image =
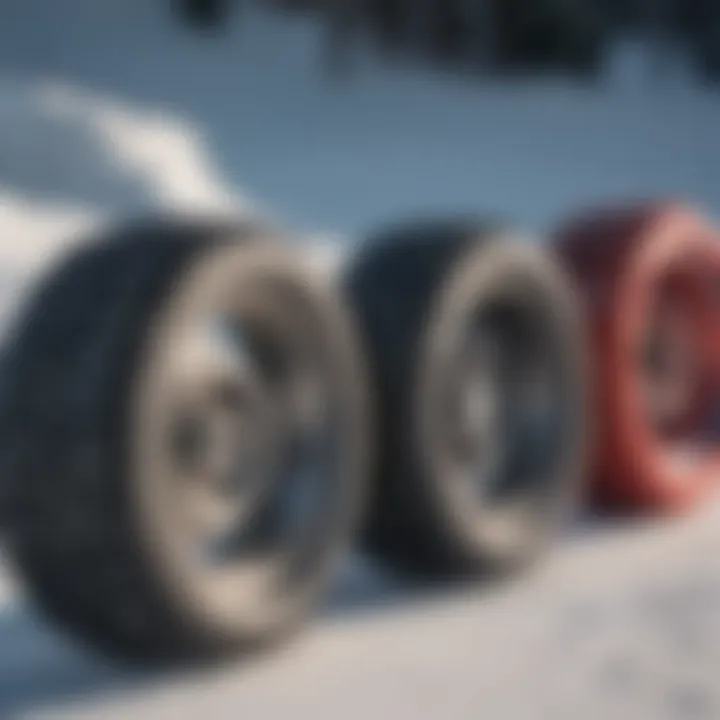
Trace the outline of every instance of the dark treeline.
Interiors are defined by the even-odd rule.
[[[658,56],[672,47],[684,46],[690,53],[703,77],[713,81],[720,81],[720,0],[254,0],[286,13],[311,13],[326,29],[323,53],[328,67],[335,73],[351,72],[354,49],[361,43],[370,44],[390,61],[399,56],[415,58],[419,62],[460,72],[495,73],[534,73],[552,69],[563,70],[591,78],[600,72],[609,43],[619,35],[630,32],[649,38]],[[242,11],[242,5],[253,0],[176,0],[180,12],[196,26],[220,28],[231,13]]]

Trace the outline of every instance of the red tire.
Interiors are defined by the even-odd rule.
[[[597,416],[594,459],[590,489],[595,504],[606,509],[641,510],[674,513],[695,505],[711,493],[720,479],[720,443],[697,437],[706,429],[720,386],[720,302],[720,247],[714,230],[700,217],[687,208],[669,203],[597,210],[575,218],[558,233],[556,246],[584,295],[593,353]],[[641,355],[649,347],[660,348],[654,357]],[[694,449],[690,457],[680,452],[688,444]]]

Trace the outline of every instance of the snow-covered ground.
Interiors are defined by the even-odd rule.
[[[153,209],[267,212],[304,232],[322,232],[349,244],[382,223],[414,214],[470,211],[503,216],[542,235],[576,206],[619,197],[681,195],[714,215],[720,214],[720,98],[692,85],[681,71],[660,86],[637,81],[643,55],[628,51],[617,56],[602,87],[581,88],[559,79],[507,87],[443,80],[400,67],[382,71],[362,57],[355,81],[340,86],[318,72],[317,28],[300,20],[280,20],[254,14],[212,42],[178,28],[161,0],[9,0],[0,15],[0,321],[37,269],[86,229],[109,219]],[[413,597],[357,567],[308,635],[279,657],[205,677],[136,679],[99,667],[36,622],[5,575],[0,590],[0,717],[190,718],[213,713],[216,717],[390,718],[424,720],[447,718],[720,718],[720,693],[714,683],[720,652],[720,529],[716,510],[701,519],[649,528],[604,528],[572,535],[540,573],[514,586],[461,595]]]

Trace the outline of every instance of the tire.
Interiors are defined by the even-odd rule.
[[[124,228],[74,252],[46,277],[20,317],[8,348],[0,443],[1,475],[8,499],[7,538],[11,558],[40,611],[75,637],[118,660],[160,664],[211,660],[285,639],[309,614],[332,579],[333,569],[353,533],[362,501],[367,451],[364,376],[355,331],[330,283],[313,278],[302,249],[277,242],[275,233],[260,227],[159,222]],[[272,385],[232,384],[241,364],[224,364],[224,349],[191,333],[221,307],[274,334],[292,339],[296,353],[323,374],[323,413],[315,413],[314,438],[325,440],[332,424],[331,458],[295,465],[296,415],[278,401],[281,388],[301,388],[295,381],[280,384],[282,355],[276,352]],[[312,532],[280,528],[276,532],[300,532],[288,550],[273,534],[271,519],[280,516],[282,490],[305,481],[287,479],[320,467],[308,496],[316,499]],[[241,524],[242,509],[229,527],[228,548],[245,532],[246,554],[213,564],[198,552],[206,515],[234,512],[236,508],[259,506]],[[256,412],[245,425],[224,423],[232,432],[224,450],[210,450],[216,398],[231,398],[229,417],[240,423],[246,395]],[[243,495],[211,497],[218,477],[248,480],[251,458],[259,458],[262,479]],[[255,455],[237,455],[237,446],[259,428]]]
[[[718,314],[714,288],[720,275],[720,252],[715,231],[697,213],[673,203],[646,203],[602,208],[579,214],[557,232],[557,251],[584,294],[594,361],[593,377],[598,397],[598,417],[591,485],[595,507],[606,511],[676,513],[687,510],[702,501],[715,486],[720,464],[715,447],[717,438],[691,461],[677,462],[682,456],[674,451],[701,432],[712,432],[712,414],[718,402]],[[657,339],[672,351],[680,350],[688,361],[667,372],[655,372],[651,357],[642,358],[641,352]],[[663,324],[652,336],[653,306],[659,300],[667,304],[657,317]],[[663,397],[671,399],[661,407],[659,402]],[[678,318],[672,327],[666,322]]]
[[[368,351],[378,398],[375,419],[378,460],[371,507],[364,533],[365,545],[372,555],[412,579],[458,579],[513,571],[537,558],[574,506],[584,461],[585,425],[587,421],[584,348],[573,291],[553,262],[537,248],[514,239],[508,232],[475,222],[439,221],[396,227],[372,240],[349,269],[347,284]],[[510,480],[495,497],[488,485],[476,492],[445,446],[443,412],[434,402],[454,373],[452,355],[465,326],[485,303],[497,310],[498,332],[509,332],[515,322],[526,329],[531,318],[543,329],[534,338],[546,342],[553,360],[547,364],[557,390],[558,422],[548,436],[546,463],[520,440],[522,433],[513,424],[512,397],[504,397],[504,418],[490,416],[484,439],[472,436],[467,444],[470,454],[484,447],[489,458],[498,442],[508,448],[507,456],[488,477],[495,480],[503,472]],[[501,372],[490,392],[498,398],[497,387],[513,392],[511,364]],[[536,460],[544,469],[536,474],[527,466]],[[542,436],[529,432],[524,440],[536,441]],[[503,523],[510,539],[499,536]]]

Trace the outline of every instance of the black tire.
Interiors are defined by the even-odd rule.
[[[370,355],[378,397],[376,418],[378,455],[377,479],[364,535],[368,552],[407,576],[422,579],[460,579],[511,571],[535,559],[573,508],[585,460],[586,391],[584,346],[574,292],[559,269],[538,247],[516,241],[501,230],[472,221],[421,223],[394,229],[372,240],[349,270],[347,285]],[[437,411],[430,396],[452,373],[443,361],[436,361],[435,354],[454,345],[438,340],[445,335],[450,339],[480,304],[510,299],[517,293],[518,308],[543,328],[543,340],[552,351],[560,421],[544,478],[531,474],[516,496],[529,504],[512,522],[520,539],[513,543],[500,542],[489,530],[505,510],[502,501],[494,506],[486,494],[467,502],[468,484],[444,470]],[[509,454],[509,463],[530,462],[532,455],[518,447]],[[502,472],[513,472],[505,462]]]
[[[353,327],[329,283],[315,276],[302,249],[278,243],[273,232],[254,226],[220,226],[158,222],[126,228],[74,252],[49,274],[20,316],[3,362],[6,373],[1,407],[0,472],[8,500],[6,535],[11,559],[41,612],[74,636],[115,659],[160,664],[218,659],[227,653],[262,647],[286,637],[307,617],[332,578],[332,570],[353,533],[362,500],[367,447],[363,374]],[[158,418],[167,419],[157,408],[170,407],[182,394],[162,393],[173,385],[160,370],[165,359],[180,359],[167,343],[191,323],[193,309],[217,296],[261,311],[272,304],[290,322],[322,366],[336,435],[327,498],[320,501],[322,516],[303,549],[302,579],[291,585],[289,568],[257,605],[239,603],[223,584],[233,582],[233,591],[243,586],[232,563],[218,575],[184,552],[188,527],[173,465],[160,458]]]

